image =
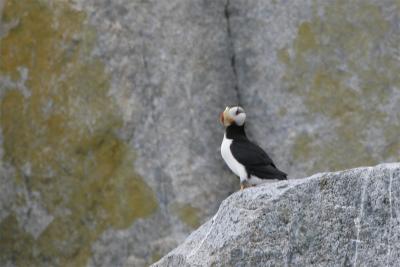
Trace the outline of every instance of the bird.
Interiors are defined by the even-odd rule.
[[[246,114],[243,108],[239,106],[231,107],[227,106],[224,111],[220,113],[220,123],[226,128],[221,146],[221,155],[225,162],[233,173],[240,178],[240,189],[243,190],[245,188],[263,183],[269,180],[287,180],[287,174],[284,172],[278,169],[272,160],[265,151],[256,144],[250,141],[246,136],[245,127]]]

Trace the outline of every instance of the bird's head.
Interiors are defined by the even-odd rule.
[[[245,113],[243,108],[239,106],[236,106],[232,107],[226,107],[224,111],[220,113],[220,120],[221,124],[227,127],[233,124],[235,124],[238,126],[243,126],[246,118],[246,113]]]

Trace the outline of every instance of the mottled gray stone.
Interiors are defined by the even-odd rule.
[[[369,166],[384,162],[399,161],[398,133],[400,132],[400,83],[398,74],[400,70],[399,4],[396,0],[316,1],[307,0],[291,1],[281,0],[273,1],[257,0],[253,1],[229,0],[228,5],[231,37],[233,45],[238,85],[238,100],[248,112],[248,124],[249,134],[268,150],[279,166],[293,177],[307,176],[317,172],[339,170],[360,166]]]
[[[199,209],[203,220],[214,212],[222,199],[234,190],[236,182],[221,162],[218,149],[223,130],[217,124],[217,115],[224,106],[239,103],[245,107],[248,115],[248,134],[267,150],[279,167],[295,178],[321,171],[335,170],[387,161],[397,161],[399,156],[385,152],[396,150],[396,128],[399,124],[400,90],[394,69],[384,74],[375,63],[379,55],[372,52],[368,55],[359,55],[358,35],[366,27],[364,17],[369,16],[375,24],[387,21],[386,35],[382,37],[380,28],[370,27],[365,42],[373,46],[385,39],[380,46],[383,55],[397,55],[398,18],[394,15],[399,10],[394,1],[359,1],[355,3],[316,1],[235,1],[133,1],[119,0],[115,1],[77,1],[77,6],[88,14],[88,23],[97,29],[98,39],[94,54],[102,58],[112,78],[111,91],[121,109],[126,125],[121,134],[131,142],[138,154],[136,168],[156,192],[160,205],[159,214],[146,221],[136,222],[137,231],[124,231],[126,240],[140,239],[143,246],[133,246],[131,251],[135,256],[148,258],[153,243],[173,237],[175,241],[165,245],[161,251],[166,252],[190,231],[172,212],[171,203],[188,203]],[[326,99],[317,92],[317,97],[309,99],[310,89],[319,70],[348,87],[339,92],[321,87],[319,92],[328,91]],[[385,89],[373,88],[371,95],[364,87],[367,76],[361,70],[363,65],[376,74],[375,81],[389,80],[392,86]],[[302,25],[309,25],[318,45],[308,50],[302,36]],[[347,92],[358,94],[352,106],[340,105],[347,97]],[[381,112],[392,121],[390,126],[386,119],[368,120],[375,113]],[[350,41],[355,43],[355,47],[347,47],[347,42],[337,37],[354,33]],[[345,111],[337,116],[330,106],[338,105]],[[353,68],[349,59],[342,54],[347,53],[352,60],[360,60],[360,64]],[[102,238],[97,242],[106,248],[116,242],[105,242]],[[94,250],[94,258],[107,256]],[[282,60],[282,51],[287,52],[288,62]],[[344,78],[338,74],[342,69],[349,75]],[[396,69],[400,68],[398,62],[389,62]],[[349,31],[349,25],[355,25],[353,32]],[[335,12],[342,13],[335,20]],[[375,100],[381,95],[385,101]],[[371,99],[373,107],[366,99]]]
[[[394,164],[384,164],[373,167],[358,168],[334,173],[319,173],[308,178],[291,180],[244,190],[236,193],[224,200],[215,216],[188,237],[185,242],[152,266],[303,266],[396,266],[400,264],[399,247],[400,224],[393,212],[393,207],[400,189],[394,186],[400,182],[400,163]]]
[[[234,74],[230,63],[231,51],[229,47],[226,19],[224,15],[225,1],[131,1],[127,0],[109,1],[76,1],[76,8],[86,12],[89,24],[97,29],[97,41],[94,54],[102,59],[111,77],[110,95],[114,97],[120,108],[125,124],[121,136],[130,142],[137,153],[135,168],[155,192],[158,200],[159,208],[157,214],[146,220],[139,220],[130,229],[118,231],[118,234],[105,233],[93,246],[93,257],[91,262],[96,266],[120,266],[131,255],[151,261],[153,253],[164,255],[183,240],[193,228],[182,221],[174,211],[175,204],[188,204],[197,210],[200,222],[204,222],[217,208],[220,202],[236,189],[237,182],[222,163],[219,152],[219,146],[222,139],[223,129],[218,123],[219,111],[228,103],[236,103],[236,93],[234,89]],[[120,248],[129,243],[129,251]]]
[[[14,209],[19,226],[36,239],[38,238],[47,227],[54,219],[54,216],[50,214],[46,211],[44,207],[42,207],[40,203],[37,199],[39,194],[32,193],[27,199],[30,199],[25,206],[19,206]]]
[[[2,22],[1,19],[3,13],[4,3],[5,5],[5,0],[0,0],[0,38],[1,38],[7,35],[10,29],[15,28],[18,24],[19,23],[18,19],[16,19],[10,22],[6,23]]]
[[[10,168],[4,168],[4,166],[0,166],[0,193],[1,191],[0,198],[0,221],[1,221],[8,216],[8,215],[12,209],[13,201],[15,197],[16,193],[16,185],[14,180],[8,178],[13,175],[13,173]],[[2,149],[0,149],[0,154],[2,154]],[[1,162],[0,164],[3,165]]]
[[[109,101],[115,103],[124,122],[117,136],[135,150],[135,170],[156,195],[158,208],[156,213],[144,219],[135,220],[129,227],[122,229],[107,228],[93,244],[88,266],[127,266],[148,264],[180,243],[197,226],[189,225],[175,209],[181,205],[191,205],[199,224],[206,221],[217,209],[222,200],[237,189],[238,182],[221,160],[219,149],[224,129],[218,124],[218,114],[227,105],[242,104],[247,111],[247,134],[259,143],[271,156],[279,168],[289,173],[289,177],[302,177],[317,172],[373,165],[377,163],[399,161],[400,149],[398,138],[400,130],[400,56],[399,3],[395,0],[316,1],[306,0],[251,0],[173,0],[169,1],[95,0],[68,0],[76,10],[84,12],[85,26],[93,30],[93,49],[87,57],[104,64],[109,78]],[[385,257],[392,266],[399,257],[400,236],[395,228],[370,227],[370,221],[384,223],[390,218],[392,225],[399,225],[399,180],[391,183],[387,175],[380,172],[379,184],[364,183],[358,178],[339,184],[333,183],[330,174],[306,183],[289,182],[296,187],[296,194],[289,194],[290,202],[266,207],[277,209],[277,214],[264,213],[265,224],[290,224],[290,230],[280,231],[251,226],[256,231],[250,235],[255,241],[274,235],[267,251],[235,246],[226,256],[227,266],[253,255],[252,262],[242,263],[251,265],[260,260],[267,262],[273,257],[296,265],[307,255],[308,263],[329,264],[333,259],[328,252],[332,250],[348,254],[338,265],[354,262],[357,250],[359,264],[376,264],[362,260],[376,248],[371,244],[390,242],[390,249],[376,255],[376,262]],[[17,215],[24,231],[35,237],[41,234],[53,217],[68,216],[70,211],[56,208],[53,214],[48,214],[39,203],[41,192],[29,192],[37,197],[26,197],[27,182],[22,180],[17,186],[12,164],[4,161],[3,139],[0,128],[0,223],[10,215]],[[0,73],[0,99],[9,88],[16,88],[28,99],[31,93],[26,82],[31,79],[32,70],[20,65],[15,79]],[[18,18],[2,21],[4,0],[0,0],[0,38],[6,37],[19,23]],[[307,210],[294,210],[307,202],[324,204],[325,209],[307,217],[302,216]],[[321,247],[319,254],[307,252],[320,246],[316,238],[338,238],[338,242]],[[58,107],[49,102],[42,105],[44,114],[58,113]],[[389,183],[392,189],[392,198],[381,197],[377,188],[387,188]],[[188,258],[176,256],[170,266],[184,265]],[[44,6],[52,10],[54,2],[40,0]],[[232,219],[239,223],[242,213],[231,213]],[[334,226],[343,224],[354,225],[341,231]],[[265,200],[245,204],[257,210],[257,204]],[[26,203],[16,205],[18,193]],[[371,243],[356,241],[369,235]],[[328,202],[327,196],[336,198],[335,204]],[[313,233],[306,231],[310,224],[316,229]],[[76,42],[83,42],[84,37],[78,35]],[[243,213],[249,216],[253,213],[244,208]],[[280,250],[282,242],[286,242],[285,251]],[[64,44],[71,49],[77,44]],[[78,115],[77,119],[89,119]],[[328,216],[338,213],[334,219]]]

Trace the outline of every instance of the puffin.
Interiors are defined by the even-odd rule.
[[[284,172],[278,169],[274,163],[265,151],[246,137],[245,126],[246,114],[243,108],[239,106],[235,106],[233,107],[226,107],[224,111],[220,113],[220,123],[226,128],[221,146],[221,155],[227,165],[234,174],[240,178],[240,189],[243,190],[245,188],[267,182],[267,180],[287,180],[287,174]]]

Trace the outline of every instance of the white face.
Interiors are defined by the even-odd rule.
[[[239,106],[234,106],[236,107],[226,107],[226,109],[221,113],[220,118],[221,123],[226,127],[230,126],[234,123],[239,126],[241,126],[244,124],[246,117],[246,113],[245,113],[243,108]]]

